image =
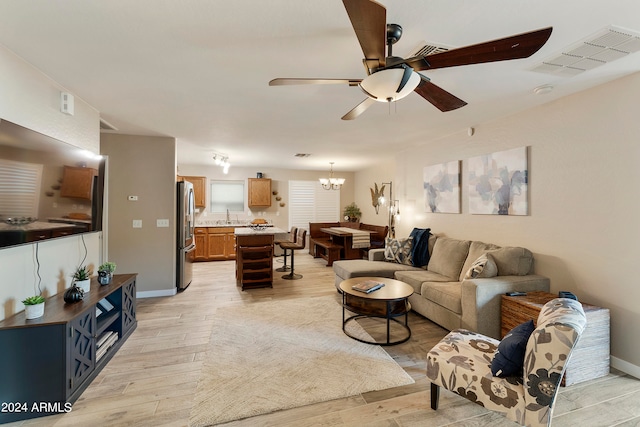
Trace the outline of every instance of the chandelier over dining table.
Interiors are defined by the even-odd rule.
[[[323,189],[328,190],[339,190],[346,180],[343,178],[337,178],[333,176],[333,166],[334,162],[330,162],[330,174],[329,178],[318,178],[321,184]]]

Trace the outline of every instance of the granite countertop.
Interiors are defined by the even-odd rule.
[[[288,232],[278,227],[273,226],[269,226],[259,230],[255,230],[249,227],[236,228],[235,235],[267,235],[274,234],[287,233]]]
[[[74,227],[74,224],[66,223],[56,223],[36,221],[30,224],[16,225],[12,225],[4,223],[0,223],[0,231],[23,231],[46,230],[57,229],[61,228]]]
[[[47,219],[51,222],[61,223],[80,224],[91,224],[93,220],[89,219],[76,219],[65,217],[52,217],[54,218],[49,218]]]
[[[228,223],[223,220],[196,220],[195,227],[246,227],[251,222],[245,221],[231,221]]]

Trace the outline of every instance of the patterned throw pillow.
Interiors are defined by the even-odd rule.
[[[409,237],[404,239],[400,239],[386,238],[385,243],[385,250],[384,252],[386,261],[402,264],[412,265],[411,255],[411,251],[413,244],[413,237]]]
[[[465,275],[464,279],[483,278],[495,277],[498,271],[497,266],[495,262],[490,254],[485,253],[478,258],[474,262]]]

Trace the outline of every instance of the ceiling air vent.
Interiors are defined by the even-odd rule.
[[[301,158],[309,157],[312,155],[308,153],[297,153],[293,156]]]
[[[425,56],[432,55],[438,53],[444,52],[453,48],[439,44],[429,43],[425,41],[421,41],[415,48],[411,50],[409,54],[405,57]]]
[[[100,130],[112,130],[114,131],[119,130],[103,119],[101,117],[100,122]]]
[[[621,58],[640,50],[640,33],[613,26],[609,26],[586,39],[569,46],[556,55],[545,60],[540,64],[532,68],[531,71],[546,73],[561,76],[573,76]]]

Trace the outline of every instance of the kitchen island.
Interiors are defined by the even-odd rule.
[[[258,229],[251,227],[235,228],[236,248],[236,277],[237,283],[243,290],[251,288],[264,287],[271,287],[273,280],[273,262],[274,242],[276,234],[286,233],[286,231],[277,227],[268,226]]]

